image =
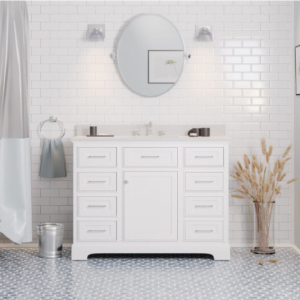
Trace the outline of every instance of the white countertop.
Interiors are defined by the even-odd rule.
[[[77,136],[71,139],[72,142],[84,141],[87,142],[110,141],[130,141],[134,142],[145,141],[162,141],[160,142],[169,141],[182,141],[201,142],[222,141],[226,141],[230,142],[231,138],[224,136],[220,136],[200,137],[178,136],[125,136],[103,137],[93,137],[81,136]]]

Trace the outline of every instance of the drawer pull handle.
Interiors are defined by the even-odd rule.
[[[215,181],[195,181],[196,184],[201,183],[212,183]]]
[[[213,230],[195,230],[195,233],[209,233],[213,232]]]
[[[88,156],[88,158],[106,158],[106,156]]]
[[[103,233],[107,231],[105,230],[89,230],[86,232],[91,233]]]
[[[195,205],[195,208],[209,208],[213,207],[213,205]]]
[[[88,208],[104,208],[107,206],[105,205],[88,205]]]
[[[213,158],[215,156],[195,156],[195,158]]]
[[[88,183],[106,183],[106,181],[88,181]]]
[[[141,158],[159,158],[161,156],[141,156]]]

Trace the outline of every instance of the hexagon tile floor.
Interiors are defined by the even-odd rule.
[[[70,261],[70,248],[64,249],[62,258],[56,259],[42,259],[37,256],[37,249],[20,248],[0,249],[0,299],[41,300],[71,299],[78,300],[200,300],[234,300],[260,299],[269,300],[287,300],[300,299],[300,256],[293,248],[280,248],[275,255],[267,257],[253,254],[246,248],[235,248],[231,250],[231,261],[214,261],[207,255],[95,255],[87,261]],[[278,263],[269,263],[269,259],[277,257]],[[263,266],[258,264],[258,260],[264,260]]]

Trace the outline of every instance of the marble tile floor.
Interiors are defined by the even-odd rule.
[[[300,300],[300,256],[293,248],[278,248],[276,254],[271,256],[263,256],[250,253],[249,248],[232,248],[231,253],[231,261],[215,261],[208,255],[94,255],[87,261],[72,261],[70,257],[71,249],[66,247],[63,251],[63,257],[58,259],[42,259],[37,256],[37,248],[1,248],[0,253],[0,300],[8,299],[33,300],[88,300],[92,299],[100,300],[230,300],[262,299],[267,300]],[[271,258],[278,258],[278,263],[267,262]],[[258,260],[263,260],[265,264],[259,265]]]

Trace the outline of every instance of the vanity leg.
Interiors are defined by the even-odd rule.
[[[86,252],[82,247],[78,247],[78,246],[74,244],[72,245],[71,256],[72,260],[87,260],[90,253]]]
[[[227,246],[219,247],[221,248],[212,252],[211,253],[216,261],[219,260],[230,260],[230,246],[228,245],[229,246],[225,245]]]

